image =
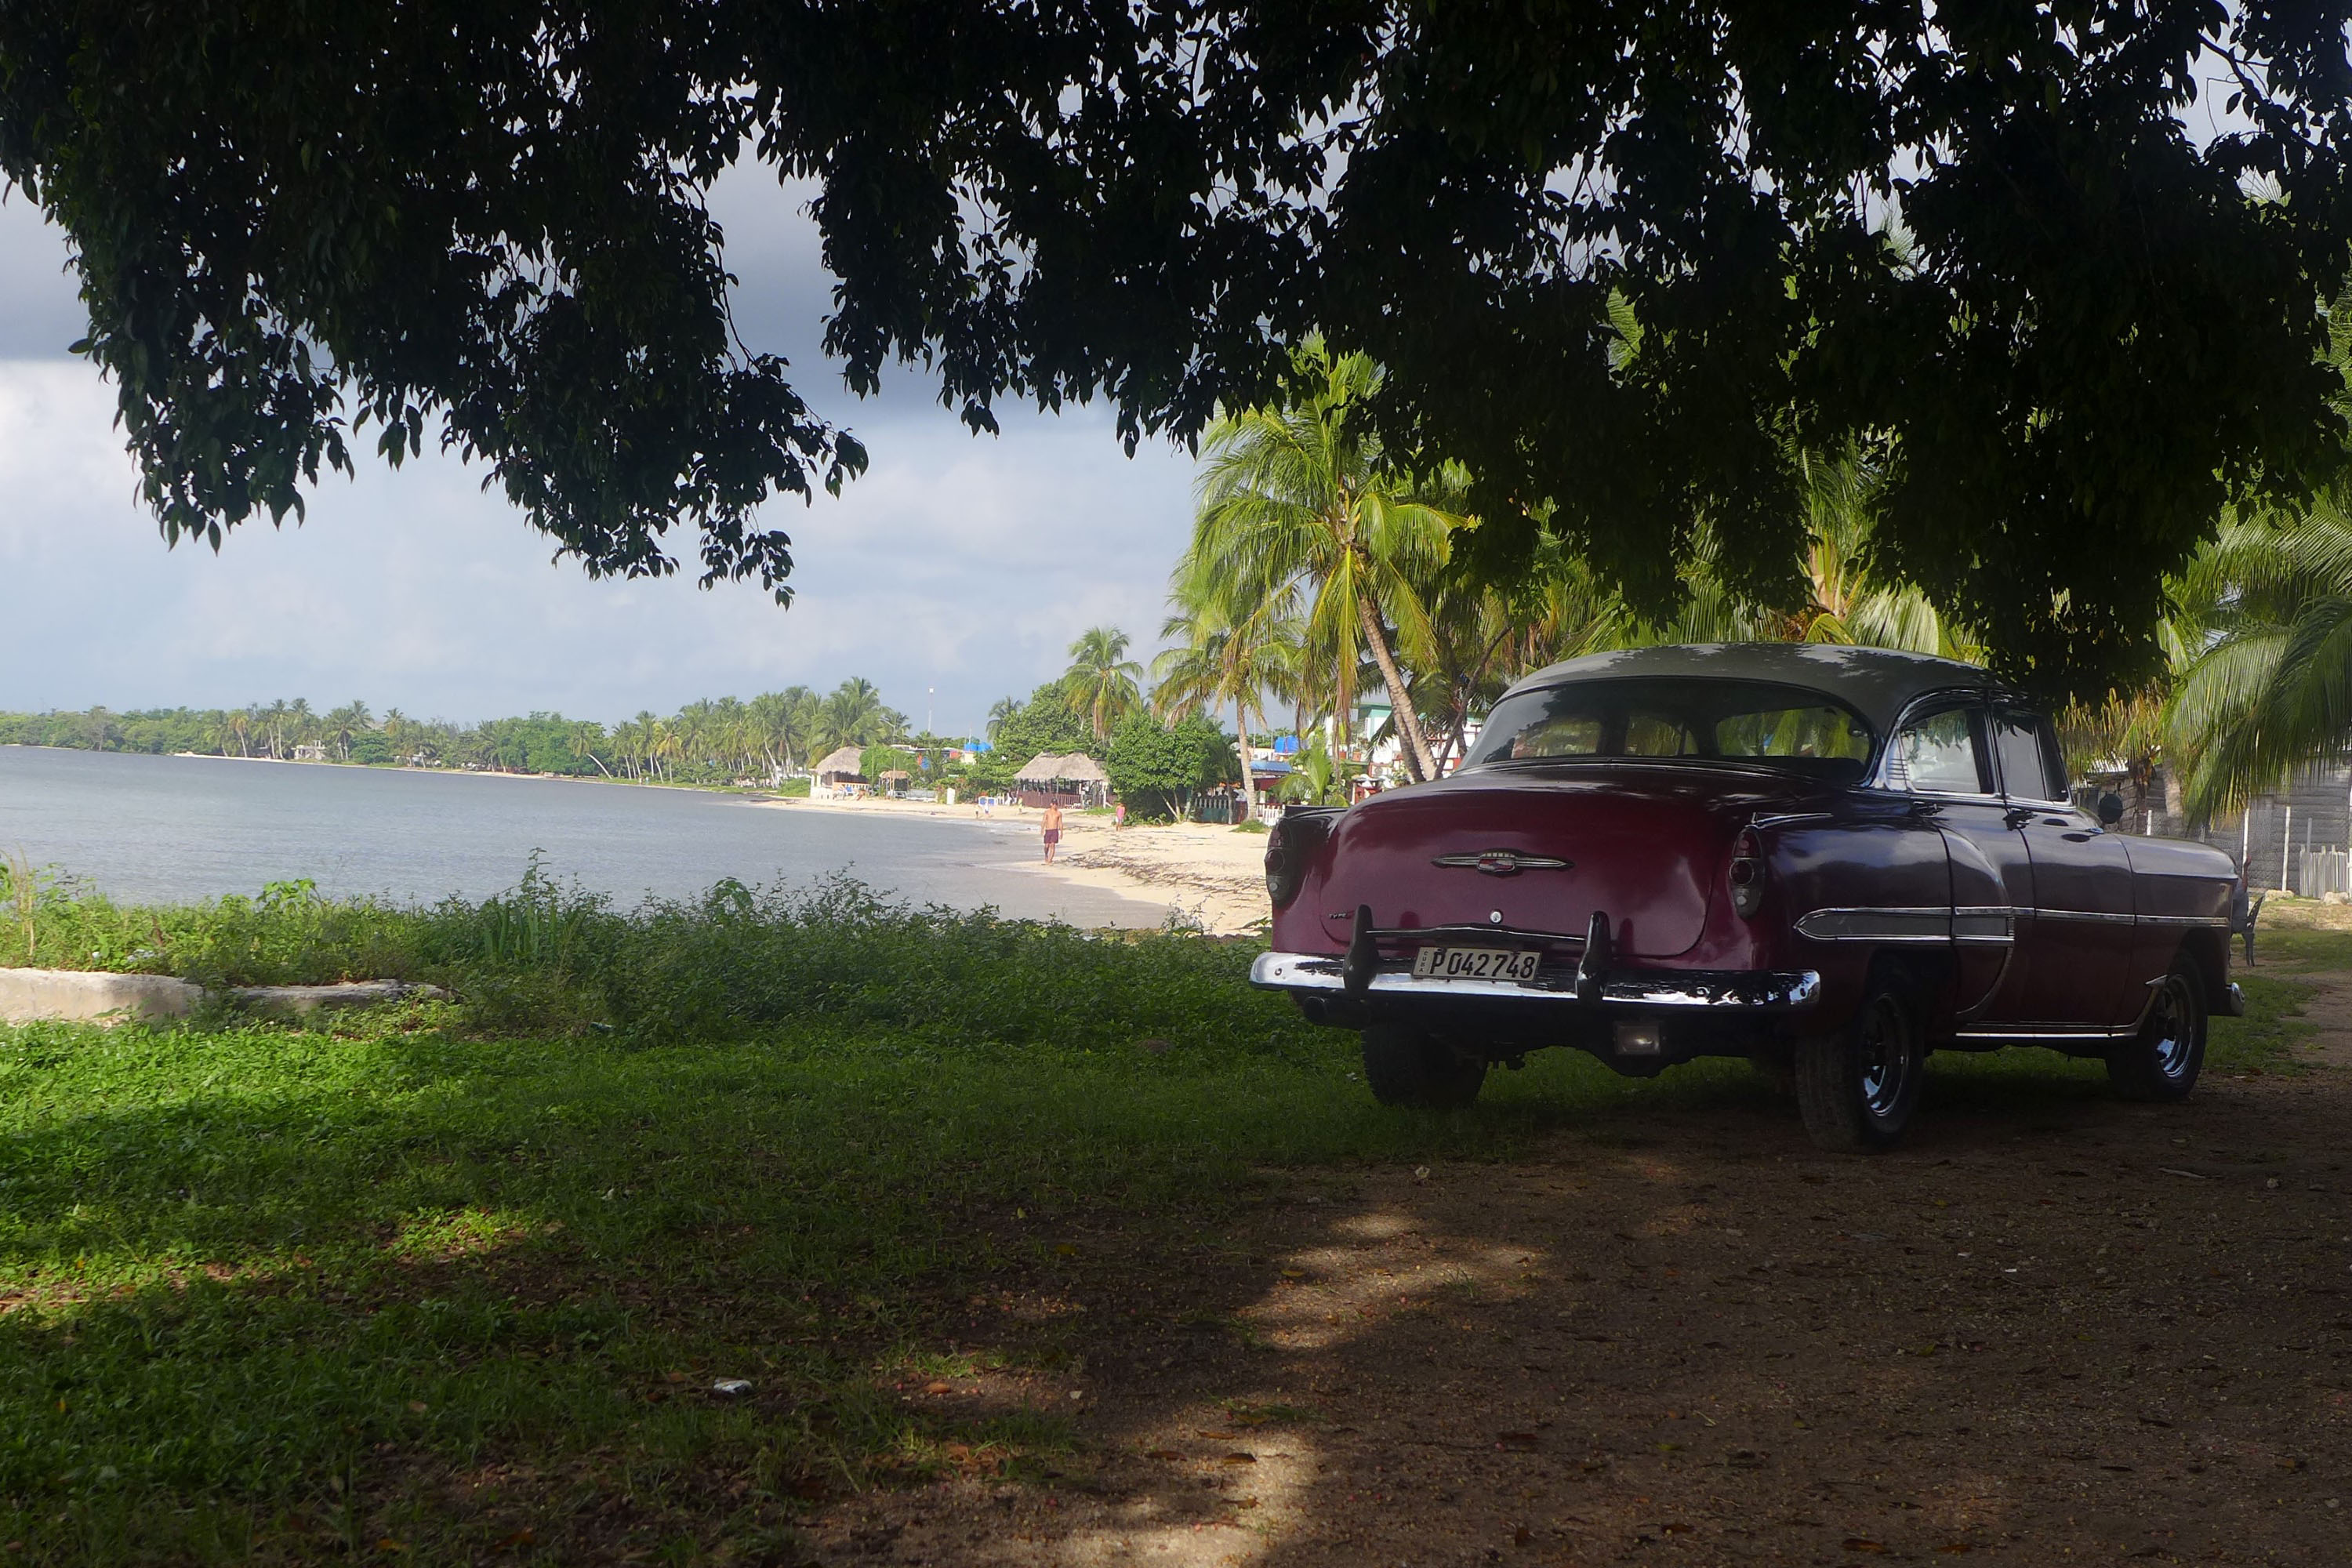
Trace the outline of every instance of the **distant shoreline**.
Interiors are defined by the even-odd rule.
[[[589,784],[613,784],[634,788],[660,789],[732,795],[742,798],[795,799],[776,795],[771,787],[645,781],[610,775],[551,773],[508,770],[417,766],[404,763],[349,762],[333,759],[295,759],[183,751],[165,752],[134,750],[52,746],[16,742],[0,742],[0,747],[58,752],[68,754],[163,757],[305,767],[322,767],[421,776],[497,778]]]
[[[1268,914],[1263,887],[1264,838],[1218,825],[1183,824],[1114,828],[1107,817],[1066,812],[1061,849],[1051,867],[1037,858],[1003,868],[1108,893],[1196,921],[1212,934],[1244,934],[1255,928]],[[953,805],[876,797],[786,796],[756,787],[648,782],[618,778],[192,752],[162,752],[25,745],[21,748],[72,754],[170,758],[355,770],[371,773],[532,781],[673,791],[733,798],[753,807],[881,819],[916,818],[1008,827],[1033,836],[1043,814],[1012,802],[998,804],[983,817],[969,799]]]
[[[1241,833],[1224,825],[1188,823],[1115,827],[1106,816],[1065,812],[1060,848],[1052,866],[1038,858],[1012,868],[1155,904],[1194,921],[1212,934],[1238,935],[1255,930],[1269,914],[1264,882],[1265,837]],[[978,816],[973,803],[907,802],[881,798],[793,798],[757,800],[761,808],[887,816],[921,816],[1011,825],[1035,833],[1043,813],[1013,803],[998,805],[988,816]]]

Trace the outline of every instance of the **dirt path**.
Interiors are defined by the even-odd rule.
[[[1116,1236],[1074,1235],[1062,1275],[976,1309],[975,1333],[1070,1352],[1068,1374],[970,1381],[908,1398],[1076,1410],[1087,1451],[1041,1485],[975,1478],[832,1505],[808,1537],[821,1563],[1338,1565],[1857,1563],[1879,1558],[2345,1563],[2352,1553],[2352,975],[2332,974],[2305,1015],[2324,1029],[2318,1069],[2294,1077],[2210,1078],[2187,1107],[2143,1108],[2089,1095],[1938,1085],[1916,1141],[1874,1161],[1814,1155],[1786,1117],[1759,1103],[1624,1117],[1516,1164],[1316,1175],[1187,1255],[1136,1258]]]

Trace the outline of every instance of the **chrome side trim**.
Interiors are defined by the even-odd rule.
[[[1383,969],[1358,994],[1378,998],[1401,996],[1525,1003],[1570,1008],[1591,1005],[1673,1008],[1780,1010],[1810,1007],[1819,997],[1821,983],[1818,972],[1682,972],[1620,973],[1602,981],[1593,1004],[1580,1003],[1573,993],[1515,982],[1419,978],[1402,969]],[[1318,994],[1344,993],[1344,961],[1340,956],[1265,952],[1253,962],[1250,983],[1260,988]]]
[[[1813,910],[1798,919],[1794,926],[1799,934],[1816,941],[1948,942],[1952,933],[1952,910],[1946,908],[1831,908]]]
[[[1826,908],[1809,912],[1795,921],[1798,933],[1810,939],[1822,941],[1920,942],[1949,940],[1970,944],[2007,944],[2015,941],[2020,917],[2050,921],[2191,929],[2228,929],[2227,917],[2167,915],[1999,906],[1963,906],[1948,910],[1931,908]]]
[[[2047,1024],[2015,1024],[2011,1025],[1986,1025],[1958,1032],[1954,1037],[1960,1040],[1988,1041],[1996,1040],[2011,1043],[2029,1043],[2037,1039],[2074,1040],[2108,1040],[2128,1038],[2138,1033],[2138,1025],[2116,1028]]]
[[[1969,907],[1957,907],[1952,912],[1952,933],[1954,942],[1969,945],[2011,946],[2015,937],[2015,910],[2008,906]]]

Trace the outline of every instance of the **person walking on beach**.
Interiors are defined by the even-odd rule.
[[[1062,814],[1058,805],[1048,802],[1041,826],[1045,863],[1050,865],[1054,862],[1062,827]]]

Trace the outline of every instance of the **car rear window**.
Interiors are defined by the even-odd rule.
[[[1760,765],[1843,782],[1858,781],[1867,766],[1876,737],[1860,715],[1823,693],[1773,683],[1707,679],[1650,679],[1576,682],[1506,698],[1489,716],[1465,765],[1584,758],[1691,758]]]

